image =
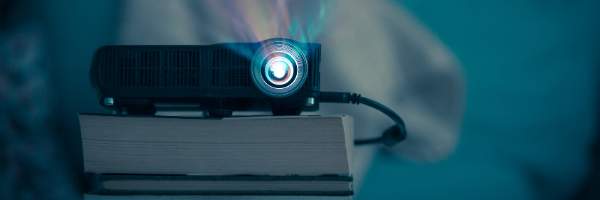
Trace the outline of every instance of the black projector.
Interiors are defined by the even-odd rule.
[[[382,143],[387,146],[391,146],[405,139],[407,134],[404,122],[394,111],[375,101],[355,93],[343,92],[320,92],[320,72],[319,72],[321,45],[316,43],[301,43],[290,39],[274,38],[255,43],[225,43],[209,45],[115,46],[105,46],[98,49],[94,54],[90,71],[90,79],[92,87],[98,90],[99,101],[101,105],[120,114],[123,110],[132,115],[154,115],[158,109],[171,110],[189,110],[207,111],[210,117],[230,117],[233,111],[272,111],[274,115],[297,115],[304,111],[317,111],[320,103],[339,103],[362,104],[378,110],[392,119],[395,124],[389,128],[378,138],[354,141],[355,145],[375,143]]]
[[[302,111],[315,111],[319,109],[319,98],[320,89],[319,72],[321,45],[316,43],[302,43],[288,39],[276,38],[254,43],[225,43],[209,45],[188,45],[140,46],[118,45],[101,47],[95,52],[90,69],[90,79],[92,86],[97,90],[101,105],[120,114],[122,110],[134,115],[153,115],[158,109],[175,110],[191,110],[208,111],[209,115],[215,117],[230,117],[233,111],[272,111],[274,115],[298,115]]]

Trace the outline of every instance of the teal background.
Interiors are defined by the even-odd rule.
[[[573,199],[588,174],[590,145],[595,134],[597,124],[599,48],[600,23],[600,1],[466,1],[443,1],[406,0],[401,2],[442,40],[457,56],[463,66],[467,84],[467,101],[462,130],[456,153],[447,160],[434,164],[424,165],[401,160],[381,150],[368,173],[364,187],[355,199]]]
[[[456,153],[446,160],[431,164],[416,163],[400,159],[382,149],[376,156],[357,199],[570,199],[577,193],[589,170],[589,149],[596,130],[597,95],[600,37],[600,1],[567,0],[485,1],[457,0],[405,0],[396,2],[406,6],[422,23],[433,31],[457,56],[463,67],[467,84],[467,101],[462,131]],[[82,161],[77,112],[107,112],[98,105],[95,94],[89,86],[88,73],[91,56],[97,47],[116,43],[117,27],[121,13],[119,1],[51,1],[33,0],[26,3],[32,15],[42,22],[47,32],[48,52],[51,57],[53,78],[59,100],[56,129],[64,134],[64,147],[71,155],[74,173],[82,174]]]

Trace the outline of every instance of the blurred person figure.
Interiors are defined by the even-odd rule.
[[[408,136],[406,140],[389,149],[403,158],[419,162],[427,162],[445,159],[453,152],[456,145],[461,122],[464,99],[464,85],[460,66],[452,53],[400,5],[385,0],[359,1],[189,1],[134,0],[126,2],[123,8],[123,17],[119,31],[119,43],[125,45],[203,45],[228,42],[255,42],[277,37],[293,39],[302,42],[322,43],[321,90],[358,93],[384,104],[399,114],[406,121]],[[355,119],[355,139],[379,137],[393,122],[376,110],[363,106],[322,104],[319,114],[349,114]],[[365,172],[370,165],[372,156],[381,145],[371,145],[356,147],[354,158],[354,189],[358,192]]]

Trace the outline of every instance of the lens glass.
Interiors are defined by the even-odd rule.
[[[268,61],[265,67],[265,75],[268,81],[272,84],[280,86],[286,84],[291,81],[293,77],[294,69],[290,61],[283,57],[278,56],[273,58]]]

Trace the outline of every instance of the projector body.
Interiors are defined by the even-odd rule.
[[[129,114],[152,115],[158,110],[191,110],[208,111],[211,116],[220,117],[231,116],[232,111],[272,111],[276,115],[296,115],[303,111],[315,111],[319,109],[319,97],[320,87],[319,72],[321,45],[316,43],[301,43],[287,39],[276,38],[254,43],[225,43],[210,45],[197,45],[181,46],[175,45],[153,46],[129,46],[125,45],[105,46],[98,49],[94,55],[90,71],[91,86],[97,90],[100,104],[106,108],[120,112],[124,109]]]

